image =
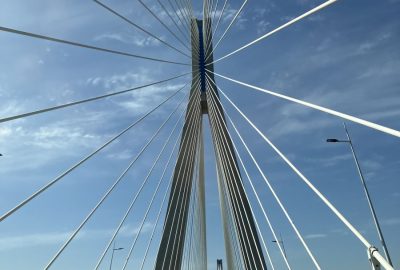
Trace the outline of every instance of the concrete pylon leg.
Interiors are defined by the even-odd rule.
[[[238,234],[241,252],[246,255],[243,260],[247,269],[267,269],[252,213],[250,207],[243,185],[232,142],[227,129],[222,107],[217,101],[216,106],[218,111],[222,112],[222,115],[218,114],[209,114],[211,129],[215,131],[214,147],[220,154],[220,166],[223,176],[221,180],[226,182],[228,189],[228,193],[234,213],[234,219],[236,226],[241,233]],[[210,44],[208,47],[212,48],[211,24],[210,19],[203,22],[203,29],[206,29],[203,34],[204,39],[206,39],[206,44]],[[205,57],[207,59],[204,64],[207,68],[205,71],[208,77],[214,82],[213,67],[213,55],[210,54]],[[219,99],[218,91],[212,82],[210,86],[216,97]],[[210,109],[211,96],[207,96],[207,105],[209,111]],[[209,54],[212,50],[208,50]]]

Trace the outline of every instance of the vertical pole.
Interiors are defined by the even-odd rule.
[[[113,256],[114,256],[115,248],[115,240],[113,244],[112,254],[110,262],[110,265],[109,270],[112,270]]]
[[[223,266],[222,259],[217,259],[217,270],[223,270]]]
[[[354,149],[350,135],[347,129],[347,127],[345,123],[343,123],[344,128],[348,139],[351,150],[357,169],[367,200],[374,222],[379,238],[384,250],[385,256],[391,266],[393,266],[389,253],[386,243],[384,239],[382,231],[373,205],[370,196],[364,177],[360,167],[359,162]]]

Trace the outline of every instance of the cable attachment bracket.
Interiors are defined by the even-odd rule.
[[[374,246],[370,246],[367,251],[368,255],[368,258],[371,264],[372,270],[381,270],[381,265],[379,261],[374,257],[374,252],[376,252],[379,250]]]

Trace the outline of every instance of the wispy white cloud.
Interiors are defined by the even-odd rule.
[[[9,236],[0,238],[0,251],[10,250],[15,249],[28,248],[52,245],[61,244],[63,243],[72,235],[73,231],[65,231],[63,232],[55,232],[37,233],[13,236]],[[95,239],[100,237],[103,238],[110,237],[114,231],[113,229],[108,229],[102,230],[83,230],[77,235],[76,239]],[[121,229],[118,235],[120,237],[131,237],[138,234],[140,229],[139,225],[124,225]],[[145,222],[140,233],[145,234],[149,232],[154,228],[154,224],[150,222]]]
[[[376,160],[375,160],[369,159],[371,160],[364,160],[360,161],[363,167],[367,172],[374,171],[381,169],[383,165],[382,164],[380,161]]]
[[[102,85],[101,86],[108,90],[112,90],[116,91],[125,89],[133,87],[135,85],[139,85],[147,83],[151,81],[152,79],[150,76],[149,70],[143,69],[137,72],[128,71],[122,74],[115,74],[107,76],[101,77],[91,77],[87,79],[86,84],[96,86]]]
[[[24,235],[12,236],[2,237],[0,240],[0,251],[16,249],[33,247],[37,247],[45,245],[52,245],[61,243],[67,239],[72,232],[53,232],[51,233],[41,233]]]
[[[99,134],[94,131],[87,130],[84,126],[80,126],[73,119],[69,120],[62,120],[43,126],[37,127],[32,127],[22,124],[26,122],[24,119],[9,123],[3,124],[0,128],[0,148],[4,157],[1,164],[3,173],[23,171],[33,169],[38,169],[66,156],[70,157],[78,155],[82,149],[86,149],[90,150],[104,142],[109,135]],[[18,159],[17,163],[13,162]]]
[[[233,8],[228,4],[226,8],[225,9],[220,22],[219,31],[222,33],[229,24],[234,17],[238,10]],[[231,29],[236,27],[237,28],[241,30],[245,29],[246,23],[247,21],[248,23],[248,18],[246,18],[244,10],[242,10],[242,11],[237,17],[234,23],[231,27]],[[218,18],[221,16],[222,8],[221,9],[217,9],[215,13],[215,17]],[[224,24],[227,26],[222,26]]]
[[[104,33],[106,34],[102,34],[95,37],[94,38],[95,41],[110,40],[118,41],[124,43],[129,44],[133,44],[140,47],[146,47],[150,46],[154,47],[159,45],[160,43],[159,41],[150,36],[146,37],[137,34],[131,35],[127,35],[120,33]]]
[[[378,47],[381,43],[386,41],[392,37],[392,33],[390,32],[381,32],[373,39],[368,40],[360,44],[355,52],[357,54],[365,54],[369,52]]]
[[[164,86],[154,86],[147,88],[143,91],[139,92],[135,92],[129,100],[119,101],[115,103],[124,108],[136,113],[146,111],[153,107],[155,103],[157,103],[164,99],[166,94],[167,93],[175,91],[184,86],[184,84],[171,84]]]
[[[133,157],[133,153],[129,150],[125,149],[125,150],[119,152],[107,154],[107,158],[114,160],[116,159],[121,160],[125,160]]]
[[[270,24],[271,23],[265,20],[261,20],[257,22],[257,34],[260,35],[266,33],[267,29]]]
[[[380,222],[384,225],[391,226],[400,225],[400,219],[399,217],[396,217],[392,218],[384,219]]]
[[[322,129],[332,125],[332,122],[328,119],[324,118],[314,119],[307,122],[307,125],[304,124],[304,120],[300,118],[293,118],[289,119],[278,121],[269,128],[268,133],[270,138],[275,138],[291,134],[303,134],[303,135],[312,133],[316,130]]]
[[[155,102],[161,101],[168,93],[175,91],[184,86],[184,84],[177,82],[172,82],[172,81],[167,84],[149,86],[138,91],[135,91],[129,94],[130,98],[126,99],[127,98],[115,100],[113,102],[118,105],[133,112],[142,112],[148,109],[155,104]],[[110,76],[100,77],[92,77],[87,79],[86,84],[96,86],[101,86],[110,91],[111,92],[127,89],[137,86],[157,81],[157,79],[151,75],[150,70],[142,69],[138,72],[129,72],[122,74],[115,74]]]
[[[396,197],[400,197],[400,192],[394,192],[391,194],[392,196],[398,198]]]
[[[316,239],[325,238],[329,235],[320,233],[318,234],[309,234],[304,236],[305,239]]]
[[[325,158],[320,157],[314,158],[308,158],[310,157],[303,158],[303,161],[309,162],[310,163],[322,165],[328,167],[334,166],[338,163],[343,161],[350,160],[352,157],[353,156],[349,153],[347,154],[332,156]]]

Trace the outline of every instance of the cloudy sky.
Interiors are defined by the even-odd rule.
[[[400,126],[400,49],[400,0],[343,0],[215,65],[215,72],[249,83],[321,105],[399,130]],[[126,94],[60,110],[0,124],[0,204],[0,214],[4,213],[110,139],[191,80],[190,75],[175,80]],[[172,77],[190,71],[190,66],[155,62],[81,48],[0,32],[0,118],[121,90]],[[185,98],[185,89],[131,130],[0,224],[0,269],[42,269],[162,123]],[[326,144],[326,137],[345,138],[342,120],[217,78],[217,83],[250,118],[374,245],[381,249],[349,147],[345,144]],[[0,26],[176,62],[189,63],[190,59],[136,29],[92,1],[41,0],[35,1],[1,0]],[[222,99],[228,113],[233,119],[315,255],[323,269],[365,269],[369,268],[365,248],[321,202],[228,103]],[[114,267],[120,267],[137,232],[148,202],[155,188],[175,142],[179,137],[180,115],[185,107],[183,102],[143,155],[128,173],[122,182],[54,264],[54,269],[92,269],[177,121],[178,127],[132,211],[117,238],[116,245],[126,248],[116,254]],[[400,268],[400,158],[400,146],[398,138],[352,123],[347,123],[395,266]],[[215,58],[220,57],[324,2],[313,0],[275,1],[264,0],[249,0],[238,19],[215,52]],[[290,263],[294,269],[314,269],[311,262],[233,130],[232,134],[257,189],[277,231],[282,234]],[[208,256],[210,270],[217,258],[224,258],[223,237],[220,219],[213,152],[207,118],[205,116],[206,185]],[[187,53],[187,49],[136,1],[108,0],[105,3],[136,23]],[[151,233],[172,170],[170,165],[132,256],[129,268],[138,269]],[[283,262],[265,221],[249,188],[249,197],[277,269],[284,269]],[[220,37],[242,2],[238,0],[230,0],[215,38]],[[146,4],[186,43],[188,37],[179,32],[156,1],[145,0]],[[159,223],[144,269],[150,269],[154,259],[161,230]],[[201,18],[201,2],[194,2],[195,15]],[[108,253],[101,268],[108,269],[110,258]],[[217,15],[223,6],[220,0]],[[168,7],[168,1],[160,1]]]

